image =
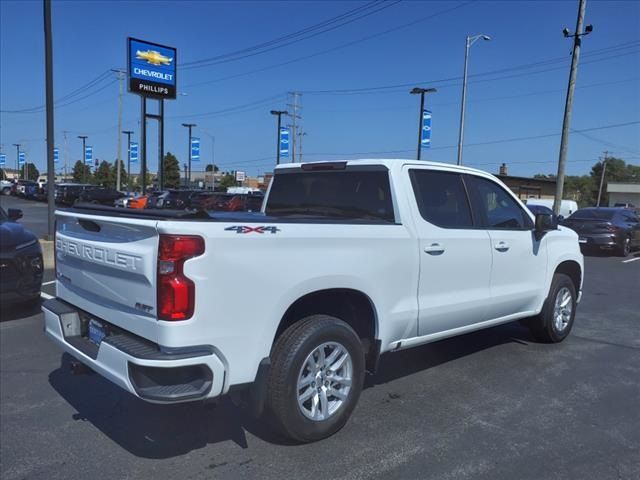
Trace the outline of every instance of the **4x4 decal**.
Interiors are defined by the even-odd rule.
[[[234,231],[238,234],[242,234],[255,233],[262,234],[267,233],[276,234],[280,229],[274,226],[263,226],[253,227],[241,225],[242,226],[232,226],[225,228],[225,231]]]

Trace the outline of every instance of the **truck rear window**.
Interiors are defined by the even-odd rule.
[[[379,222],[394,222],[394,214],[387,171],[328,171],[300,172],[276,174],[272,184],[265,211],[266,215],[305,217],[319,217],[323,218],[365,220]]]

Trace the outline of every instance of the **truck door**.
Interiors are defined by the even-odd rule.
[[[485,229],[474,229],[471,209],[461,174],[456,172],[408,165],[407,170],[415,200],[410,202],[419,240],[420,250],[420,271],[418,291],[419,316],[418,335],[423,336],[470,325],[487,319],[487,300],[490,294],[490,277],[492,257],[489,235]]]

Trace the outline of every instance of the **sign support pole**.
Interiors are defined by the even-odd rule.
[[[141,100],[141,124],[140,147],[141,162],[140,164],[142,195],[145,195],[146,191],[146,173],[147,169],[146,140],[147,121],[146,102],[146,97],[142,95]]]
[[[164,99],[159,99],[159,114],[158,119],[159,125],[159,156],[158,171],[157,178],[158,190],[162,191],[164,187],[164,144]]]

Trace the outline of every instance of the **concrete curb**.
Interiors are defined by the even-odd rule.
[[[55,265],[54,260],[54,241],[40,240],[39,241],[42,248],[43,256],[43,261],[45,270],[49,269],[53,269]]]

